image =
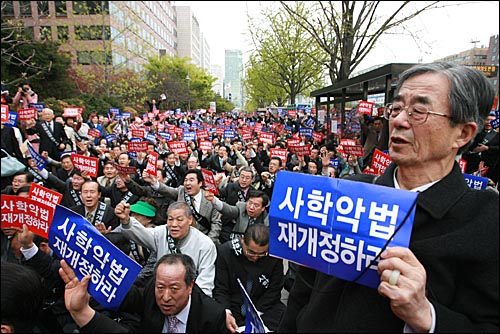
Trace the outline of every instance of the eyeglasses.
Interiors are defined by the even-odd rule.
[[[405,106],[401,103],[396,103],[390,104],[384,109],[384,116],[387,120],[392,121],[400,114],[404,111],[406,111],[408,115],[408,121],[410,124],[414,124],[418,125],[426,122],[429,114],[448,118],[452,118],[451,116],[441,113],[435,112],[428,110],[427,106],[420,104],[416,104],[408,106]]]
[[[246,249],[245,251],[246,255],[256,257],[263,257],[268,256],[269,252],[268,251],[261,253],[257,253],[251,250]]]

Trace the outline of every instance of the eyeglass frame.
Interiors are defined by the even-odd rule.
[[[384,118],[389,121],[392,121],[404,111],[406,111],[408,116],[408,122],[411,124],[415,124],[420,125],[426,123],[429,115],[430,114],[447,118],[452,119],[454,118],[449,115],[442,113],[432,111],[428,110],[427,106],[422,104],[421,106],[427,108],[425,119],[421,122],[416,122],[413,117],[415,110],[414,105],[403,106],[401,111],[395,116],[391,117],[393,111],[392,106],[393,108],[394,103],[392,103],[387,105],[384,109]],[[424,114],[424,112],[418,112],[417,110],[416,114],[419,115]],[[411,107],[414,111],[409,111]]]
[[[269,251],[267,251],[263,253],[255,253],[254,251],[246,249],[245,252],[245,253],[247,256],[258,257],[265,257],[269,255]]]

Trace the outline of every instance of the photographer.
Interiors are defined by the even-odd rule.
[[[20,86],[19,87],[17,92],[13,99],[13,103],[17,106],[18,109],[23,109],[28,108],[30,103],[37,103],[38,101],[38,95],[33,91],[31,86],[30,85],[30,84],[25,82]]]

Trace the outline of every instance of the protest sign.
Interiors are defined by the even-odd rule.
[[[29,230],[33,233],[48,239],[48,233],[54,212],[54,208],[48,205],[29,198],[11,195],[1,195],[1,228],[17,228],[22,229],[24,223],[26,224]]]
[[[408,247],[414,218],[417,193],[368,183],[281,171],[277,175],[270,207],[270,254],[282,258],[304,265],[345,280],[356,281],[361,284],[376,288],[380,282],[377,267],[379,254],[386,248],[395,246]]]
[[[91,296],[105,308],[116,310],[121,303],[141,270],[141,266],[115,246],[82,216],[62,206],[57,205],[49,233],[49,245],[60,259],[64,259],[74,271],[78,279],[82,280],[84,276],[91,275],[88,290]]]
[[[246,290],[243,286],[240,279],[237,278],[238,283],[241,291],[243,300],[246,308],[245,329],[244,333],[267,333],[268,331],[265,326],[264,323],[251,299]]]

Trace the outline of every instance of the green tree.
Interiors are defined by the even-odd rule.
[[[255,49],[254,56],[249,65],[253,67],[247,71],[250,79],[247,86],[258,95],[254,99],[280,103],[283,96],[282,91],[286,92],[286,96],[291,103],[295,103],[296,96],[300,94],[307,95],[313,90],[322,86],[322,71],[317,65],[317,60],[322,58],[324,54],[315,43],[310,43],[310,37],[307,31],[292,17],[282,8],[275,10],[269,6],[261,12],[263,18],[261,24],[251,22],[250,30]],[[295,10],[305,16],[309,15],[304,5],[299,3]],[[261,96],[268,89],[269,96]]]
[[[70,58],[68,54],[58,52],[58,44],[50,41],[35,42],[29,35],[30,31],[23,28],[22,23],[11,20],[2,19],[2,43],[1,64],[2,82],[11,85],[10,90],[14,92],[20,84],[25,81],[29,82],[37,93],[40,101],[47,97],[64,98],[74,95],[75,87],[68,79],[68,75],[67,71],[71,63]],[[14,85],[16,89],[12,89]]]
[[[203,69],[195,65],[188,63],[189,59],[176,56],[171,57],[167,56],[157,58],[150,58],[149,63],[145,65],[147,76],[155,85],[149,92],[150,98],[156,98],[162,94],[166,95],[166,103],[163,107],[170,109],[180,108],[186,111],[189,106],[192,110],[201,108],[208,109],[210,101],[213,101],[214,94],[211,88],[213,83],[216,79],[211,76]]]
[[[400,2],[367,1],[360,2],[352,1],[321,1],[307,2],[310,6],[310,10],[306,11],[301,10],[304,2],[295,2],[295,6],[285,1],[280,1],[282,8],[304,29],[309,33],[313,40],[329,57],[326,63],[323,58],[316,58],[318,66],[326,66],[329,72],[329,76],[332,83],[348,79],[351,74],[361,63],[366,56],[371,51],[382,34],[390,33],[401,33],[408,34],[417,41],[418,36],[405,27],[405,23],[427,10],[435,8],[439,1],[425,2],[406,1]]]
[[[251,55],[248,63],[246,75],[244,83],[247,94],[250,98],[248,100],[246,110],[254,110],[260,107],[275,106],[282,106],[286,103],[288,95],[286,91],[283,87],[274,85],[271,83],[280,81],[277,73],[272,71],[268,63],[257,59],[258,55]]]

